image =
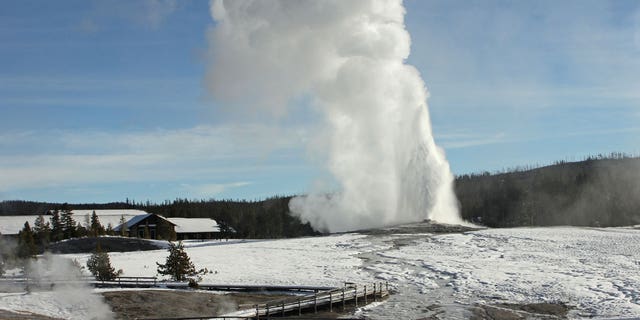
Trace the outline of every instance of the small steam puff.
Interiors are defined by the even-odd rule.
[[[334,232],[418,221],[428,218],[445,223],[461,223],[452,186],[453,178],[443,152],[434,143],[426,101],[428,93],[418,71],[403,62],[410,54],[410,37],[404,25],[405,10],[400,0],[384,1],[251,1],[228,1],[218,0],[211,3],[211,11],[217,26],[209,33],[211,65],[207,73],[207,85],[214,96],[229,105],[247,105],[276,114],[285,114],[288,102],[293,98],[310,97],[327,122],[310,148],[328,158],[322,160],[339,186],[339,191],[328,194],[326,190],[318,189],[305,196],[292,199],[290,209],[316,228]]]
[[[38,300],[34,312],[39,313],[48,310],[53,312],[52,316],[57,317],[62,316],[66,319],[112,320],[116,318],[100,295],[94,293],[87,283],[82,279],[80,270],[71,260],[50,254],[46,254],[37,260],[29,262],[26,272],[30,280],[33,299]],[[26,301],[30,299],[22,298]]]

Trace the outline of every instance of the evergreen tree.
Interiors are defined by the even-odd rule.
[[[220,221],[219,224],[220,231],[221,235],[221,237],[227,240],[228,240],[229,237],[231,233],[231,229],[230,228],[224,221]]]
[[[40,246],[44,247],[50,242],[51,230],[49,224],[41,214],[35,219],[33,231],[35,233],[35,237],[36,243]]]
[[[94,237],[95,237],[106,234],[104,228],[101,224],[97,215],[95,211],[92,212],[90,223],[89,234]]]
[[[60,218],[59,211],[55,209],[52,213],[50,220],[51,220],[51,240],[55,242],[56,241],[58,241],[63,240],[64,236],[64,230],[61,219]]]
[[[84,237],[89,235],[89,230],[85,227],[79,222],[78,222],[76,226],[75,231],[74,237]]]
[[[112,267],[108,253],[102,251],[102,250],[100,245],[98,241],[95,252],[91,255],[87,262],[87,268],[96,279],[100,281],[110,281],[114,280],[122,271],[116,272],[114,268]]]
[[[169,275],[175,281],[185,281],[189,277],[193,277],[199,274],[194,265],[185,251],[181,241],[177,245],[173,243],[169,243],[169,255],[166,260],[165,264],[156,263],[158,267],[157,272],[162,275]]]
[[[105,230],[105,234],[110,235],[108,236],[113,236],[114,234],[114,232],[112,224],[109,222]]]
[[[73,213],[69,210],[64,210],[61,215],[61,219],[63,230],[63,238],[66,239],[72,238],[77,236],[77,228],[76,223],[72,216]]]
[[[25,222],[23,229],[19,232],[19,241],[17,251],[17,256],[20,258],[29,258],[34,257],[38,253],[34,238],[34,234],[28,222]]]
[[[123,237],[127,235],[127,227],[126,222],[127,222],[124,216],[125,215],[121,215],[120,222],[119,220],[120,231],[119,229],[120,236],[124,236]]]

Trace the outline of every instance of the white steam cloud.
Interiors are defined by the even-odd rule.
[[[28,280],[28,284],[21,284],[13,288],[8,288],[9,292],[19,292],[26,289],[26,292],[22,294],[3,295],[0,306],[17,312],[26,311],[52,317],[73,320],[110,320],[115,319],[115,315],[101,295],[96,293],[82,277],[80,269],[70,260],[62,257],[45,253],[36,260],[30,261],[24,269],[24,275]]]
[[[215,97],[228,105],[249,106],[276,114],[285,114],[292,99],[309,98],[324,117],[324,125],[311,147],[327,156],[323,160],[338,186],[339,190],[314,190],[309,195],[292,199],[290,209],[317,228],[334,232],[420,221],[427,218],[446,223],[461,223],[452,186],[453,178],[443,152],[434,143],[426,101],[428,94],[419,72],[413,67],[404,63],[410,52],[410,37],[404,25],[405,10],[400,0],[384,1],[313,1],[233,1],[213,0],[210,6],[216,25],[209,34],[211,64],[207,74],[207,86]]]

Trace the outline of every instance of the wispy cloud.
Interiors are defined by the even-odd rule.
[[[181,77],[163,78],[137,77],[97,77],[70,75],[61,75],[56,77],[36,75],[5,75],[0,77],[0,108],[30,107],[34,106],[39,107],[84,107],[137,109],[153,107],[155,109],[159,108],[182,109],[188,104],[199,104],[198,98],[194,97],[197,93],[199,84],[199,79]]]
[[[152,28],[156,28],[169,16],[178,8],[178,0],[146,0],[142,1],[143,9],[141,16],[142,21],[148,26]]]
[[[452,133],[439,135],[437,138],[439,144],[446,149],[456,149],[472,147],[510,142],[514,141],[514,139],[509,139],[505,133],[500,133],[485,135],[487,134],[471,133],[466,132],[464,133]]]
[[[412,59],[418,63],[432,92],[433,100],[450,108],[542,108],[546,107],[561,108],[578,105],[603,105],[603,100],[614,99],[618,102],[640,106],[640,47],[633,43],[638,37],[640,6],[628,2],[602,1],[565,1],[561,3],[549,1],[501,3],[435,1],[424,4],[420,11],[408,10],[408,20],[414,35],[420,41],[414,41]],[[443,23],[443,19],[457,23]]]
[[[111,1],[94,1],[94,7],[89,16],[82,19],[80,26],[88,19],[92,22],[92,28],[99,28],[102,22],[101,20],[115,18],[150,29],[157,29],[174,13],[180,8],[180,3],[176,0],[141,0],[135,1],[113,0]]]
[[[228,189],[246,186],[248,182],[224,182],[236,179],[243,179],[266,171],[277,172],[291,166],[300,166],[304,152],[302,146],[307,134],[305,128],[277,128],[254,124],[250,125],[201,126],[186,129],[120,133],[100,132],[71,132],[67,131],[49,132],[36,131],[0,134],[0,158],[0,191],[8,192],[13,190],[122,182],[165,181],[184,181],[193,187],[187,189],[195,196],[207,194],[218,194]],[[18,147],[24,144],[32,146],[29,150]]]
[[[250,182],[232,182],[230,183],[209,183],[193,185],[191,184],[182,184],[182,187],[187,190],[188,193],[201,198],[210,198],[218,195],[230,189],[235,188],[239,188],[253,184]]]

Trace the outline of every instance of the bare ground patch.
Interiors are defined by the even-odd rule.
[[[0,310],[0,319],[5,320],[62,320],[58,318],[54,318],[50,317],[29,312],[17,312],[5,310]]]
[[[286,295],[259,294],[245,293],[234,293],[222,294],[203,291],[171,290],[142,290],[138,291],[114,291],[101,293],[118,319],[132,319],[182,317],[214,316],[242,309],[249,308],[254,304],[287,297]]]

